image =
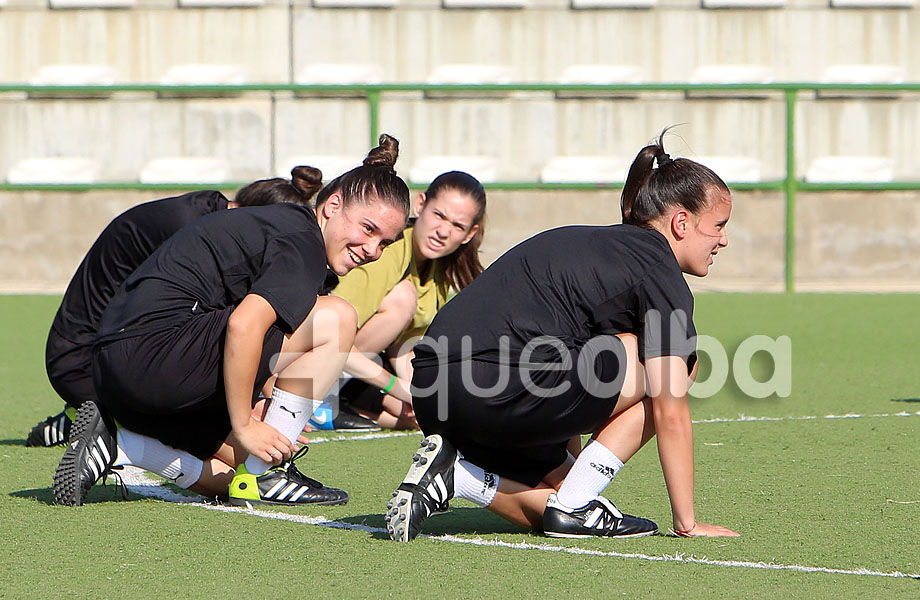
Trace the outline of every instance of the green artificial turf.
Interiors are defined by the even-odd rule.
[[[429,598],[539,597],[556,598],[920,598],[919,579],[859,575],[855,570],[920,574],[920,379],[915,341],[920,334],[919,297],[912,295],[763,295],[703,294],[697,297],[696,322],[699,332],[719,339],[730,358],[750,334],[791,337],[792,392],[788,397],[748,398],[733,383],[711,398],[690,400],[695,420],[724,420],[695,425],[698,517],[740,530],[742,538],[686,540],[663,536],[626,540],[551,540],[525,532],[468,503],[456,501],[450,513],[427,520],[423,531],[434,536],[400,546],[381,535],[383,506],[403,476],[418,436],[315,443],[301,466],[306,473],[351,492],[352,501],[346,506],[275,510],[275,514],[305,515],[372,529],[347,530],[226,512],[132,495],[123,501],[111,484],[94,488],[82,508],[51,506],[51,477],[63,450],[22,447],[31,425],[62,408],[43,375],[44,338],[59,298],[0,296],[0,404],[4,418],[0,422],[0,560],[6,575],[0,582],[0,598],[101,597],[137,598],[368,597]],[[655,519],[666,530],[671,515],[653,443],[632,459],[606,492],[623,510]],[[803,572],[730,566],[731,561],[839,569],[848,573]],[[762,382],[772,374],[772,360],[756,354],[751,371]],[[708,558],[719,565],[649,559],[664,556]],[[619,555],[592,555],[545,551],[542,546]],[[458,543],[477,540],[525,546],[501,547]],[[768,417],[783,420],[746,420],[742,418]]]

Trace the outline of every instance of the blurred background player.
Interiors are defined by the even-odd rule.
[[[453,171],[438,175],[424,192],[419,194],[414,205],[416,217],[398,240],[387,248],[379,261],[357,267],[341,279],[333,294],[348,301],[357,310],[359,327],[354,348],[346,364],[346,370],[361,377],[347,381],[340,393],[340,414],[347,415],[350,407],[382,427],[396,429],[417,429],[409,389],[412,373],[413,348],[451,294],[465,288],[483,271],[478,252],[485,234],[486,194],[480,182],[468,173]],[[311,426],[320,428],[333,423],[339,428],[339,421],[317,413],[311,421]],[[383,367],[371,358],[385,351],[388,365]],[[322,409],[334,415],[334,407],[329,402]]]
[[[736,532],[695,520],[693,438],[687,392],[696,358],[693,297],[682,274],[706,276],[717,252],[728,244],[724,229],[731,213],[731,195],[725,183],[707,167],[686,159],[670,160],[660,140],[640,150],[629,171],[621,202],[624,225],[563,227],[539,234],[507,252],[441,311],[416,349],[413,389],[416,417],[426,435],[407,475],[387,507],[387,528],[393,540],[413,540],[427,516],[447,510],[451,497],[465,498],[523,527],[557,537],[636,536],[655,534],[659,527],[650,520],[623,514],[601,494],[623,464],[657,433],[660,460],[672,506],[674,531],[683,536],[732,536]],[[586,432],[594,435],[575,460],[567,450],[569,440]]]
[[[294,465],[295,440],[341,370],[357,329],[353,309],[341,299],[318,296],[329,267],[339,276],[365,262],[376,260],[407,223],[410,192],[393,168],[398,154],[397,140],[384,134],[362,165],[333,180],[319,193],[317,214],[307,206],[286,203],[226,211],[202,217],[175,234],[130,276],[104,311],[93,353],[94,380],[100,402],[84,401],[75,418],[70,441],[53,479],[56,503],[81,506],[89,487],[113,468],[129,464],[154,472],[200,494],[229,495],[230,503],[339,504],[349,500],[345,491],[327,487],[299,472]],[[252,415],[253,402],[273,371],[279,374],[263,422]],[[318,186],[322,175],[314,169],[310,180]]]
[[[276,178],[256,181],[240,189],[232,202],[217,191],[195,191],[175,197],[152,201],[133,207],[115,218],[99,235],[72,277],[50,329],[46,345],[46,370],[51,385],[66,404],[64,411],[37,424],[27,436],[26,446],[53,446],[67,441],[73,416],[84,401],[97,399],[92,377],[92,347],[103,311],[119,287],[136,268],[174,233],[198,217],[229,208],[266,205],[284,202],[307,204],[317,190],[308,184],[301,167],[294,167],[291,180]]]

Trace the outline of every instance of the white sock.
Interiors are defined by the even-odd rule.
[[[457,456],[454,466],[454,497],[468,500],[481,507],[486,507],[490,505],[496,494],[499,482],[499,476],[487,471]]]
[[[201,475],[203,468],[203,461],[187,452],[170,447],[158,440],[119,427],[116,436],[118,447],[118,454],[114,466],[129,465],[136,466],[157,474],[172,481],[180,487],[187,489],[197,482]]]
[[[581,508],[596,498],[607,486],[619,470],[623,467],[623,463],[607,448],[595,440],[586,445],[582,451],[564,480],[558,491],[557,498],[560,503],[571,508]]]
[[[312,414],[322,402],[298,396],[275,387],[264,418],[264,422],[272,426],[294,443],[302,432]],[[254,475],[260,475],[266,472],[272,465],[253,455],[249,455],[245,463],[247,470]]]

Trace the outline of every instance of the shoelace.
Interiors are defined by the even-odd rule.
[[[108,476],[111,474],[116,483],[115,487],[113,491],[113,496],[117,494],[120,489],[123,500],[128,500],[128,490],[121,473],[116,472],[116,470],[121,471],[125,467],[121,466],[111,466],[102,474],[102,483],[104,487],[106,485]]]
[[[289,479],[299,480],[311,487],[318,489],[324,487],[322,483],[302,473],[295,465],[295,461],[304,456],[309,451],[309,446],[304,445],[297,451],[291,457],[282,467],[286,470],[288,478]]]

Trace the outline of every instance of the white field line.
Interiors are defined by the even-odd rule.
[[[913,413],[909,412],[866,414],[849,413],[840,415],[808,416],[764,417],[740,415],[736,418],[718,418],[694,420],[693,424],[740,423],[822,420],[904,417],[920,416],[920,410]],[[332,437],[310,437],[310,444],[330,442],[377,440],[421,435],[418,431],[408,432],[373,433],[353,435],[339,435]]]
[[[681,553],[658,555],[649,555],[638,553],[625,553],[521,542],[516,543],[478,538],[462,538],[451,535],[433,536],[421,534],[423,538],[452,543],[579,555],[619,558],[655,562],[670,562],[728,567],[866,576],[920,579],[920,574],[909,574],[898,571],[886,572],[863,568],[845,569],[746,561],[712,560],[705,557],[699,558]],[[200,496],[189,497],[169,490],[147,475],[143,470],[133,467],[125,467],[123,474],[124,483],[135,494],[188,506],[231,513],[240,513],[264,518],[317,526],[370,533],[387,533],[381,528],[327,519],[321,516],[304,516],[252,508],[235,507],[204,502]]]

